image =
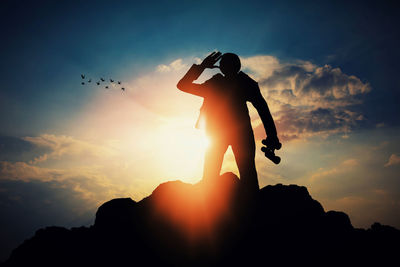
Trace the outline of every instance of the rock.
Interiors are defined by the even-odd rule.
[[[258,266],[261,256],[264,265],[280,266],[304,264],[320,266],[325,264],[356,265],[365,264],[384,259],[388,261],[396,259],[397,248],[392,245],[400,242],[400,231],[392,227],[374,223],[369,230],[354,229],[348,216],[344,212],[332,211],[325,212],[320,203],[312,198],[305,187],[294,185],[268,185],[255,194],[250,194],[241,187],[240,181],[233,173],[226,173],[211,183],[187,184],[180,181],[171,181],[159,185],[151,195],[138,202],[128,198],[113,199],[100,206],[96,214],[94,226],[68,229],[60,227],[47,227],[36,232],[35,236],[27,240],[13,251],[5,266],[24,266],[29,265],[48,266],[71,265],[112,265],[145,264],[151,266],[215,266],[219,265],[236,266]]]
[[[330,231],[334,233],[339,233],[348,232],[354,229],[352,225],[348,215],[343,212],[333,211],[328,211],[325,215],[325,220],[326,226],[328,229],[328,231]]]
[[[127,228],[135,224],[135,220],[137,207],[137,203],[130,198],[117,198],[109,201],[101,205],[96,213],[96,215],[94,227],[100,229],[123,228]]]

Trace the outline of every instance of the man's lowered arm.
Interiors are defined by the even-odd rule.
[[[271,114],[267,103],[258,88],[257,92],[254,99],[252,103],[256,109],[263,123],[264,127],[266,133],[268,138],[271,142],[275,143],[279,143],[279,141],[277,137],[277,132],[274,121]]]

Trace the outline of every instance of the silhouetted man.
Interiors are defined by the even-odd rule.
[[[255,141],[248,109],[246,102],[251,102],[256,109],[263,123],[268,139],[269,144],[279,144],[275,125],[267,104],[260,91],[258,84],[247,75],[240,71],[241,65],[239,57],[235,54],[231,53],[226,53],[222,55],[220,52],[213,52],[199,65],[194,64],[180,81],[177,86],[179,90],[205,98],[200,113],[200,118],[204,118],[206,134],[210,137],[211,142],[205,156],[203,180],[207,181],[218,176],[222,165],[224,155],[229,145],[231,145],[239,171],[242,184],[250,190],[258,190],[259,188],[255,163]],[[217,74],[202,84],[193,83],[202,73],[207,68],[218,68],[214,64],[221,58],[219,68],[223,74]]]

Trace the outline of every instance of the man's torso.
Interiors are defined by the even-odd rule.
[[[256,90],[259,90],[256,82],[242,72],[234,77],[228,79],[220,74],[215,75],[210,79],[204,83],[206,91],[204,97],[204,101],[201,112],[206,121],[206,130],[213,135],[230,135],[234,132],[240,132],[244,131],[252,134],[249,112],[247,106],[247,101],[252,101],[256,94]]]

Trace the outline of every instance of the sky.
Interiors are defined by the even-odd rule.
[[[119,1],[6,1],[0,5],[0,27],[2,32],[0,70],[0,261],[8,257],[11,250],[41,227],[56,225],[68,227],[92,224],[97,207],[107,200],[118,197],[130,197],[137,201],[148,195],[162,182],[178,179],[192,184],[201,179],[204,152],[208,141],[203,131],[194,128],[202,99],[177,91],[176,84],[193,63],[198,63],[212,51],[232,52],[241,56],[242,70],[257,81],[273,115],[283,147],[277,154],[283,158],[281,164],[275,165],[264,157],[260,149],[265,133],[255,109],[249,106],[257,145],[256,164],[261,187],[275,183],[303,185],[307,187],[312,197],[320,202],[326,210],[346,211],[355,227],[367,228],[376,221],[400,228],[400,147],[399,128],[400,82],[398,78],[400,54],[399,8],[388,1]],[[229,149],[224,160],[223,171],[237,171],[232,153]],[[113,83],[93,84],[102,77],[121,81],[125,91]],[[197,82],[205,81],[217,71],[206,70]],[[94,80],[81,86],[81,73]]]

